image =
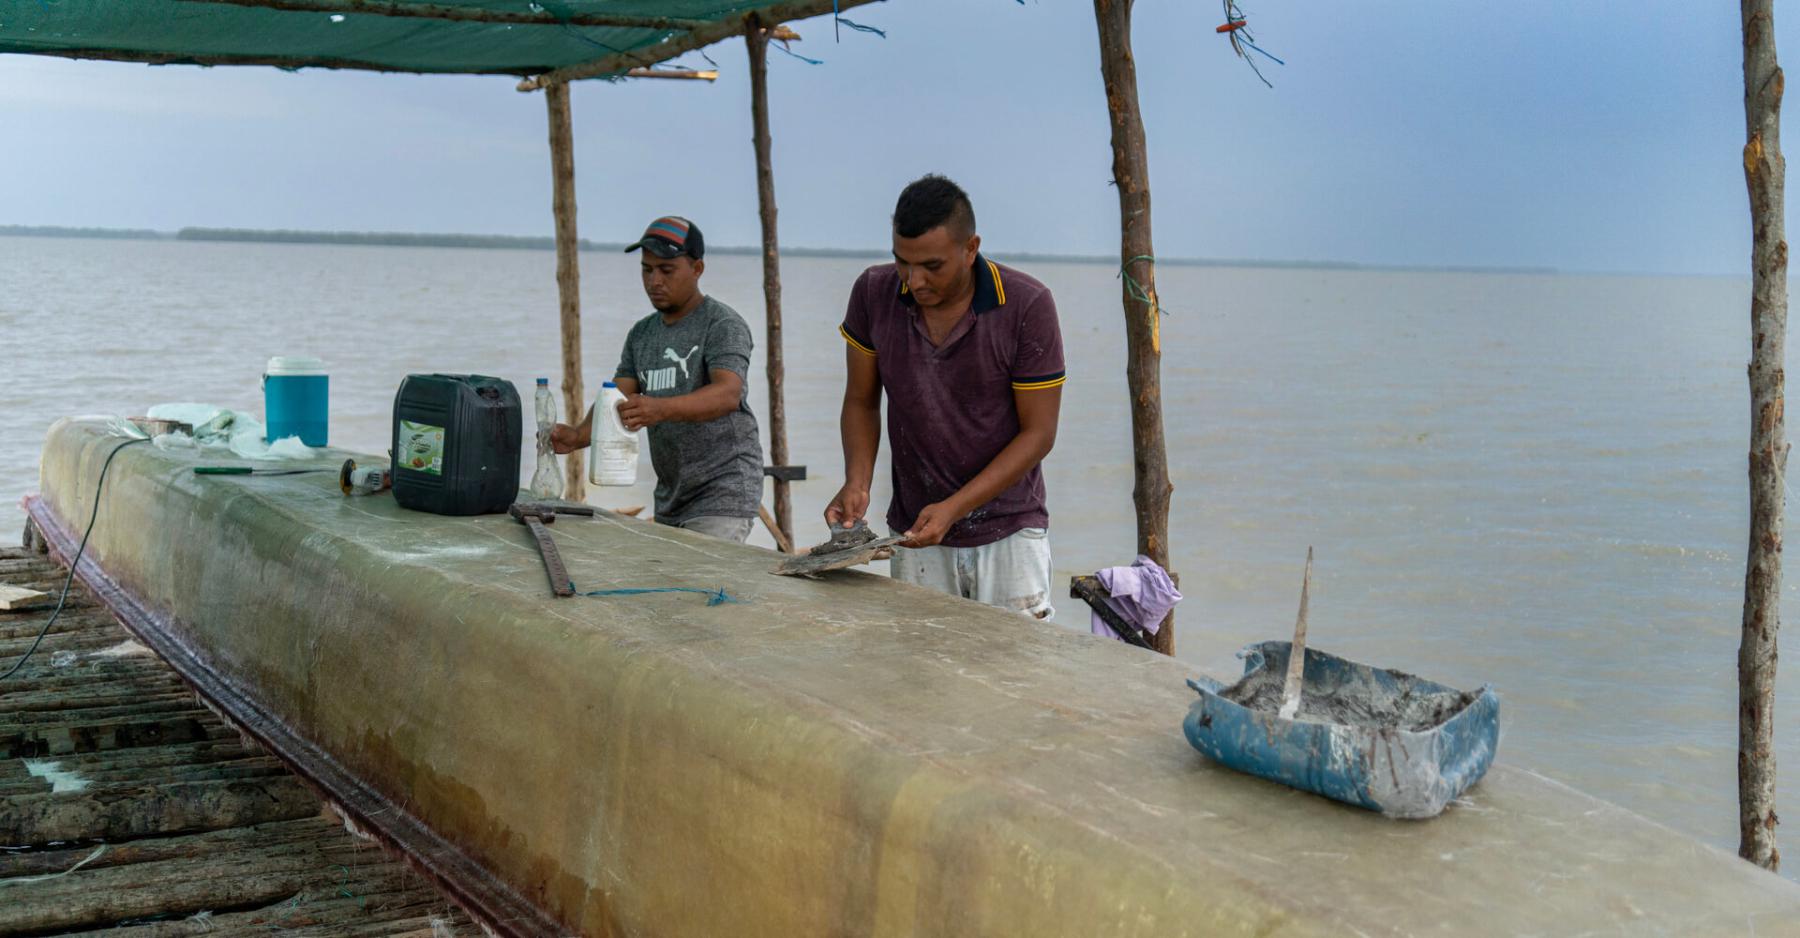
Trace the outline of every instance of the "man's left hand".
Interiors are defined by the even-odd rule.
[[[927,506],[921,510],[910,529],[905,534],[906,540],[902,542],[902,546],[913,548],[929,547],[939,544],[952,526],[965,515],[947,502],[938,502]]]
[[[666,419],[665,404],[661,400],[641,394],[637,394],[629,397],[618,405],[618,412],[622,422],[626,429],[633,431],[656,425]]]

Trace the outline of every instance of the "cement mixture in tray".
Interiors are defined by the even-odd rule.
[[[1301,705],[1296,719],[1319,723],[1333,723],[1377,729],[1397,728],[1413,732],[1424,732],[1444,723],[1476,698],[1476,693],[1429,690],[1416,676],[1396,671],[1383,671],[1398,685],[1390,689],[1369,678],[1353,676],[1327,684],[1316,682],[1303,685]],[[1220,697],[1255,711],[1276,713],[1282,702],[1285,670],[1265,666],[1220,693]]]

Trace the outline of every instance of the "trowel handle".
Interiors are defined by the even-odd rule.
[[[248,475],[253,473],[252,467],[236,466],[198,466],[193,469],[195,475]]]

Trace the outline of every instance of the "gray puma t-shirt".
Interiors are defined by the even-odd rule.
[[[710,371],[732,371],[745,381],[737,409],[705,423],[665,421],[647,430],[653,467],[656,474],[655,520],[674,526],[699,516],[756,517],[762,494],[762,460],[757,422],[748,405],[748,370],[753,341],[749,327],[733,309],[709,296],[695,309],[673,324],[665,324],[660,313],[654,313],[637,322],[628,333],[615,377],[635,379],[641,393],[655,397],[671,397],[691,393],[711,383]]]

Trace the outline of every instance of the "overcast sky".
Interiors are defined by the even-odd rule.
[[[1136,5],[1135,41],[1150,153],[1156,244],[1159,255],[1420,265],[1545,266],[1571,270],[1738,274],[1747,268],[1748,222],[1742,175],[1741,56],[1736,5],[1640,0],[1629,3],[1244,0],[1260,44],[1288,64],[1262,63],[1275,88],[1265,88],[1212,30],[1222,19],[1216,2],[1143,0]],[[537,234],[552,232],[543,97],[514,92],[514,79],[144,66],[0,55],[0,223],[176,228],[186,225]],[[892,0],[847,14],[888,31],[885,39],[846,29],[835,42],[828,17],[802,23],[799,50],[821,66],[771,52],[771,92],[782,238],[787,245],[881,248],[898,187],[929,170],[949,174],[972,192],[986,244],[995,251],[1101,254],[1117,252],[1117,209],[1091,5],[1075,0]],[[733,40],[708,51],[722,68],[719,82],[581,82],[573,92],[581,234],[624,241],[658,213],[688,214],[719,244],[752,244],[758,239],[744,46]],[[1792,18],[1779,22],[1781,51],[1800,56]]]

